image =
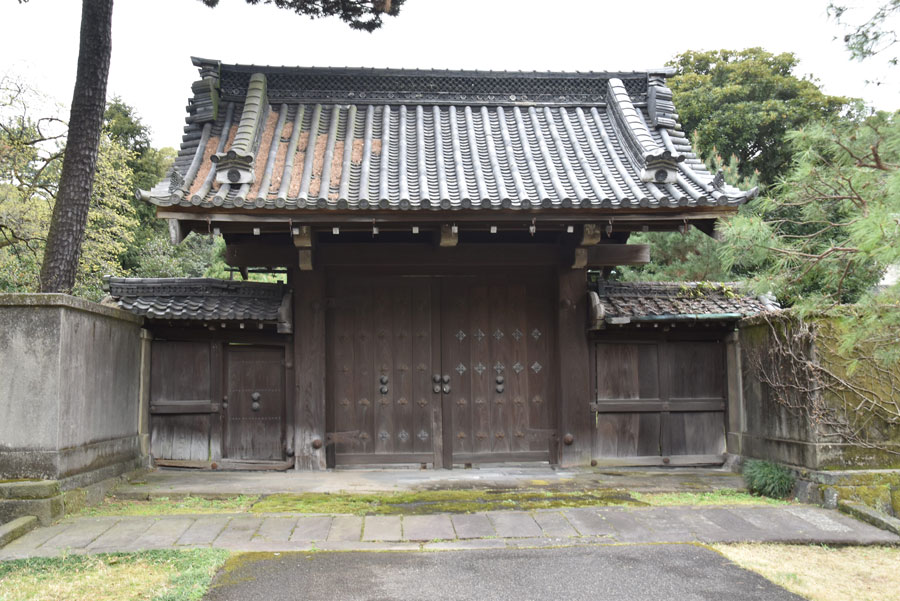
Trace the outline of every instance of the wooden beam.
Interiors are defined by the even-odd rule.
[[[650,246],[642,244],[600,244],[586,249],[586,268],[612,267],[624,265],[642,265],[650,263]]]

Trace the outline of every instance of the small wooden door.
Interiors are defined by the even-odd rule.
[[[712,340],[675,340],[658,339],[644,341],[598,342],[595,347],[596,373],[596,399],[591,406],[596,413],[592,457],[602,465],[689,465],[722,463],[725,446],[725,372],[723,343]]]
[[[226,350],[226,390],[227,400],[226,455],[230,458],[248,460],[282,460],[284,456],[283,434],[285,401],[284,386],[284,349],[280,347],[270,347],[251,345],[227,345]]]
[[[442,288],[441,374],[447,385],[444,395],[443,429],[449,434],[453,463],[552,460],[551,449],[554,443],[555,425],[552,388],[553,384],[553,286],[534,276],[519,278],[499,274],[491,277],[464,277],[444,278]]]
[[[336,464],[427,463],[433,461],[433,407],[440,408],[440,395],[433,392],[433,325],[432,280],[424,277],[378,276],[339,277],[329,283],[328,364],[327,380],[330,442],[334,445],[334,460]]]

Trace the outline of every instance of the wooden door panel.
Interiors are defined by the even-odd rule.
[[[226,392],[228,400],[226,448],[228,458],[250,460],[283,460],[284,384],[284,349],[280,347],[270,347],[231,345],[226,348]]]
[[[661,338],[654,342],[600,342],[595,345],[596,379],[594,410],[596,423],[592,447],[593,457],[602,463],[606,460],[615,465],[646,465],[656,462],[664,464],[679,456],[698,463],[720,462],[725,447],[724,414],[724,356],[721,343],[711,341],[669,341]]]
[[[642,412],[640,413],[606,413],[598,414],[596,424],[596,435],[593,442],[593,457],[627,457],[656,456],[660,455],[660,414]]]
[[[547,294],[551,288],[537,278],[494,277],[490,278],[460,277],[444,279],[442,289],[441,361],[443,373],[451,378],[450,414],[444,416],[445,427],[452,427],[453,457],[455,462],[520,460],[548,460],[554,423],[551,398],[552,374],[552,332],[550,328],[553,304]]]
[[[211,447],[211,437],[219,432],[219,413],[207,410],[194,413],[182,413],[190,406],[195,406],[202,402],[208,407],[214,406],[219,399],[212,399],[212,361],[210,342],[157,341],[152,342],[151,353],[150,402],[151,410],[150,431],[151,453],[156,460],[170,460],[205,461],[219,457],[219,450]]]
[[[433,460],[432,406],[437,399],[431,389],[431,375],[434,368],[431,356],[432,324],[430,281],[426,278],[347,276],[330,281],[330,296],[335,299],[329,315],[328,373],[329,385],[329,431],[333,433],[335,461],[340,464],[424,462]]]

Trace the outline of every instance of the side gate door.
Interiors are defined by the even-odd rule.
[[[247,345],[226,345],[225,350],[226,396],[227,402],[226,445],[226,456],[234,459],[249,460],[278,461],[284,459],[285,365],[283,347]]]

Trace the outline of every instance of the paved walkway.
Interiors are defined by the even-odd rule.
[[[611,543],[768,542],[826,544],[900,544],[900,538],[837,512],[810,506],[730,506],[726,507],[580,508],[528,512],[518,511],[412,516],[375,516],[275,514],[256,515],[247,514],[189,516],[68,518],[53,526],[37,529],[0,550],[0,559],[55,555],[62,552],[86,553],[175,548],[215,547],[241,551],[367,550],[421,550],[538,547]]]

